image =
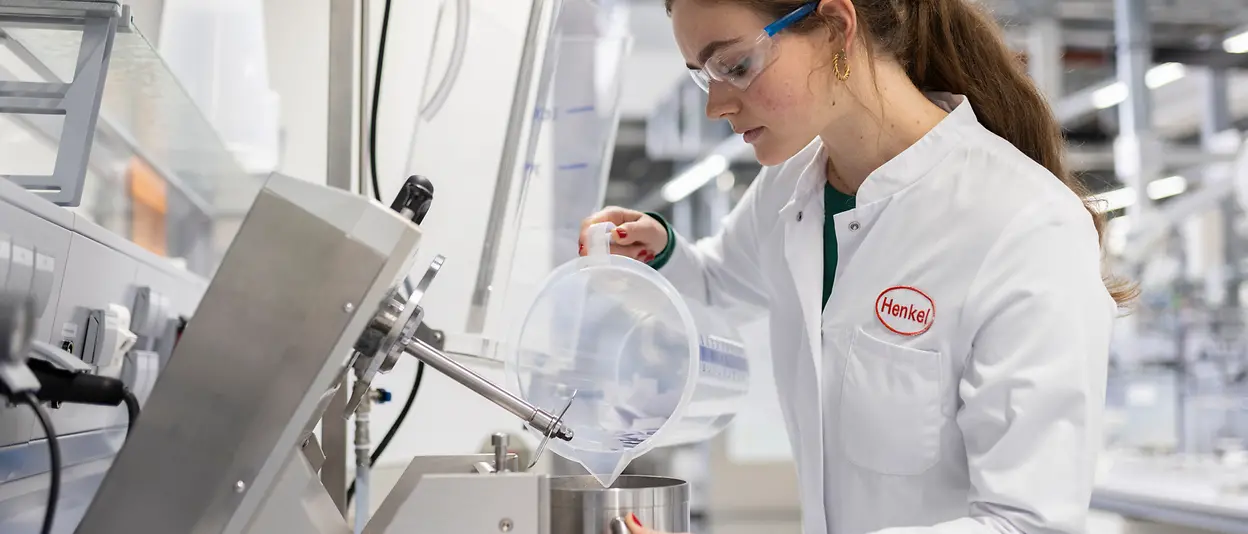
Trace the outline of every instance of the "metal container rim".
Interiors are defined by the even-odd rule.
[[[611,487],[603,488],[592,475],[550,476],[550,491],[568,493],[611,493],[634,492],[648,490],[657,490],[687,492],[689,485],[687,481],[669,477],[646,475],[626,475],[618,477]]]

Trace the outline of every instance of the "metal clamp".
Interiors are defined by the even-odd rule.
[[[560,412],[550,430],[544,433],[544,438],[540,444],[538,449],[534,456],[532,461],[525,470],[530,470],[537,464],[544,452],[550,440],[554,435],[554,429],[562,424],[562,419],[569,409],[576,396],[578,389],[573,391],[567,402]]]

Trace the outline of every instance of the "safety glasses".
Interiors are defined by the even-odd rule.
[[[721,49],[714,54],[706,61],[701,69],[690,69],[690,75],[699,87],[708,93],[712,82],[726,82],[743,91],[749,88],[752,83],[777,57],[778,42],[773,37],[778,33],[798,22],[816,9],[818,1],[807,3],[765,27],[756,39],[742,41]]]

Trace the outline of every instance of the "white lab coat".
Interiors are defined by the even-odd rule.
[[[1049,172],[979,124],[969,102],[960,96],[933,94],[930,98],[952,112],[918,143],[871,174],[858,191],[856,209],[835,215],[838,253],[834,291],[821,311],[824,153],[819,139],[782,165],[764,170],[715,236],[693,244],[678,237],[672,257],[660,271],[685,294],[723,308],[769,309],[774,376],[798,467],[804,534],[1052,533],[1083,533],[1100,442],[1110,331],[1116,307],[1102,283],[1097,232],[1078,198]]]

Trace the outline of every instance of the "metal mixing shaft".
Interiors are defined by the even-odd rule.
[[[412,338],[404,345],[404,351],[517,416],[544,435],[556,437],[565,441],[572,441],[574,432],[561,422],[559,418],[517,397],[475,373],[419,339]]]

